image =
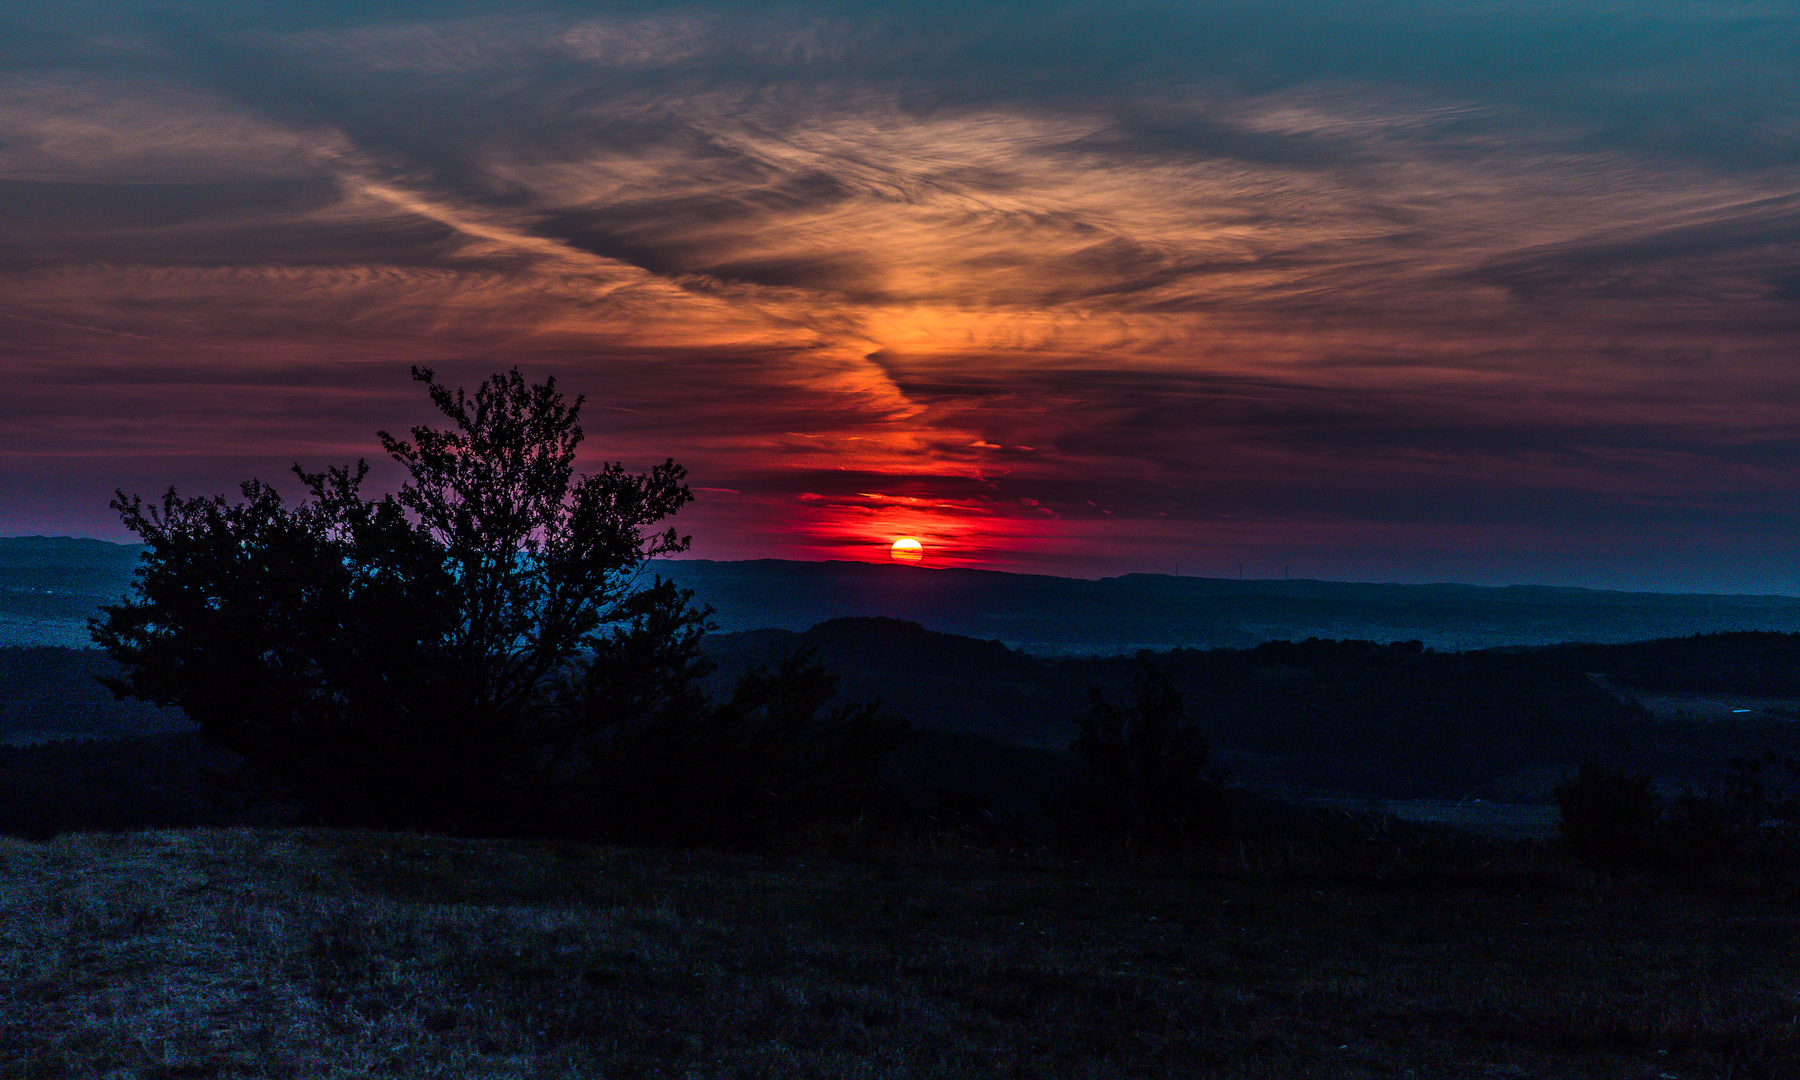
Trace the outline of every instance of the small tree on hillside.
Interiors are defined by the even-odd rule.
[[[183,708],[209,740],[242,757],[251,787],[300,801],[325,823],[458,831],[543,829],[568,810],[576,792],[592,793],[592,750],[606,730],[688,723],[714,709],[697,684],[712,669],[697,649],[709,615],[670,582],[639,580],[646,560],[685,549],[689,540],[656,525],[691,500],[683,469],[670,460],[640,475],[613,464],[578,478],[573,471],[581,399],[567,405],[552,381],[528,385],[517,370],[491,378],[471,397],[414,368],[449,428],[416,427],[407,441],[379,432],[383,447],[410,475],[397,494],[373,500],[361,495],[368,464],[312,474],[294,466],[309,498],[291,508],[265,483],[247,482],[240,502],[167,493],[158,507],[120,493],[112,505],[148,546],[130,597],[92,622],[92,637],[128,670],[107,684],[118,694]]]
[[[581,801],[602,835],[630,842],[716,843],[744,847],[759,847],[779,833],[814,820],[860,810],[871,793],[879,758],[909,737],[908,725],[873,703],[833,704],[838,681],[807,653],[790,653],[772,668],[752,668],[737,680],[733,693],[719,705],[698,709],[657,703],[639,719],[610,726],[585,749],[592,797]],[[614,702],[610,677],[586,686],[591,702]],[[629,672],[631,668],[614,665],[607,672]]]
[[[1065,801],[1064,808],[1097,837],[1133,847],[1174,850],[1216,840],[1224,827],[1223,772],[1209,767],[1209,747],[1196,726],[1185,714],[1183,693],[1175,687],[1169,673],[1141,656],[1133,677],[1129,705],[1112,705],[1097,687],[1089,687],[1090,711],[1078,721],[1078,735],[1070,747],[1088,774]]]
[[[1578,855],[1598,865],[1637,865],[1649,859],[1665,818],[1665,803],[1654,790],[1651,776],[1603,767],[1592,761],[1581,762],[1576,776],[1556,786],[1554,792],[1560,811],[1560,828],[1565,840]]]

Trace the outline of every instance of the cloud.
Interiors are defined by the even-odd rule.
[[[362,447],[384,415],[417,413],[405,366],[424,361],[467,383],[514,362],[591,394],[597,455],[689,461],[723,523],[772,552],[834,550],[874,524],[943,529],[945,558],[1076,558],[1106,521],[1148,546],[1263,529],[1339,529],[1345,544],[1402,543],[1406,528],[1538,537],[1691,528],[1703,516],[1740,542],[1791,475],[1800,189],[1793,11],[1754,4],[1387,4],[1284,0],[1259,5],[990,3],[640,5],[601,16],[585,5],[460,4],[451,16],[393,3],[346,11],[282,2],[200,16],[122,0],[93,16],[47,4],[20,5],[0,57],[0,361],[21,390],[0,434],[35,460],[190,454],[202,473],[238,446],[249,460]]]
[[[257,112],[165,72],[118,73],[51,70],[0,72],[0,175],[18,181],[144,184],[305,178],[318,175],[316,159],[324,141],[319,134],[265,121]]]

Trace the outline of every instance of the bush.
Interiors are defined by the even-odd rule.
[[[439,384],[429,370],[413,368],[448,428],[414,427],[409,442],[378,432],[382,445],[410,477],[394,496],[364,498],[367,463],[313,474],[293,466],[310,497],[292,508],[266,483],[247,481],[241,502],[166,494],[158,507],[121,491],[112,506],[147,546],[131,597],[92,622],[92,636],[127,671],[105,682],[116,694],[182,708],[209,742],[244,759],[243,772],[220,783],[275,800],[292,799],[323,824],[473,833],[562,831],[664,819],[723,821],[727,807],[763,824],[821,811],[870,767],[868,756],[896,745],[899,728],[868,706],[819,712],[835,684],[803,660],[745,678],[730,701],[715,706],[698,686],[712,666],[697,650],[710,616],[670,582],[640,579],[647,560],[686,549],[689,539],[654,527],[693,498],[673,460],[634,476],[615,463],[579,478],[573,472],[582,400],[567,405],[552,381],[528,385],[517,370],[490,378],[472,397]]]
[[[1070,835],[1103,844],[1170,852],[1221,840],[1226,824],[1223,770],[1209,769],[1209,747],[1195,724],[1185,717],[1183,697],[1166,672],[1142,656],[1134,673],[1130,705],[1109,704],[1098,687],[1089,687],[1090,709],[1079,721],[1078,734],[1070,748],[1084,768],[1084,775],[1062,801],[1061,810]]]
[[[1575,853],[1593,864],[1611,866],[1642,865],[1648,857],[1663,814],[1662,800],[1652,789],[1650,776],[1603,768],[1590,760],[1581,764],[1576,777],[1554,788],[1561,814],[1560,825],[1563,836]]]
[[[879,760],[906,740],[909,725],[872,703],[831,705],[839,682],[805,651],[787,654],[774,668],[753,668],[738,678],[733,694],[722,703],[640,714],[636,721],[615,725],[585,749],[587,767],[586,796],[575,809],[589,833],[617,841],[758,848],[775,837],[825,818],[855,813],[871,798]]]
[[[1800,764],[1769,751],[1759,758],[1737,757],[1728,759],[1720,776],[1703,792],[1686,791],[1671,802],[1666,815],[1660,852],[1667,869],[1685,877],[1703,877],[1750,872],[1760,876],[1791,876],[1800,869],[1800,843],[1795,831],[1800,824]]]
[[[1652,791],[1650,777],[1583,763],[1576,778],[1556,788],[1564,837],[1576,853],[1597,867],[1638,867],[1665,877],[1690,881],[1746,880],[1790,881],[1800,872],[1800,762],[1767,751],[1759,758],[1728,758],[1719,777],[1701,791],[1687,790],[1668,800]]]

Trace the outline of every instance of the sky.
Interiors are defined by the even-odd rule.
[[[107,505],[114,492],[233,493],[241,480],[371,458],[374,488],[399,482],[373,435],[434,419],[409,365],[467,387],[511,366],[586,398],[582,468],[684,463],[697,498],[675,521],[704,558],[885,559],[893,538],[918,537],[927,567],[959,566],[1089,577],[1131,572],[1797,594],[1800,575],[1800,10],[1788,3],[1343,0],[607,4],[7,0],[0,21],[0,533],[130,538]]]

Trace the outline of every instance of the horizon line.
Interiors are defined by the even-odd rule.
[[[889,561],[833,558],[812,560],[769,556],[743,559],[722,559],[694,556],[661,556],[648,562],[697,562],[725,565],[751,563],[786,563],[815,566],[836,564],[885,568],[900,571],[960,572],[1100,583],[1137,577],[1162,578],[1172,581],[1254,584],[1311,584],[1414,588],[1459,588],[1496,591],[1518,589],[1631,595],[1800,600],[1800,595],[1775,592],[1732,592],[1546,584],[1519,581],[1502,585],[1486,585],[1450,580],[1413,581],[1344,579],[1309,577],[1231,577],[1144,570],[1094,577],[964,566],[939,567],[920,564],[899,565]],[[121,548],[144,547],[142,543],[114,541],[95,537],[33,533],[0,537],[0,542],[30,540],[94,543]]]

